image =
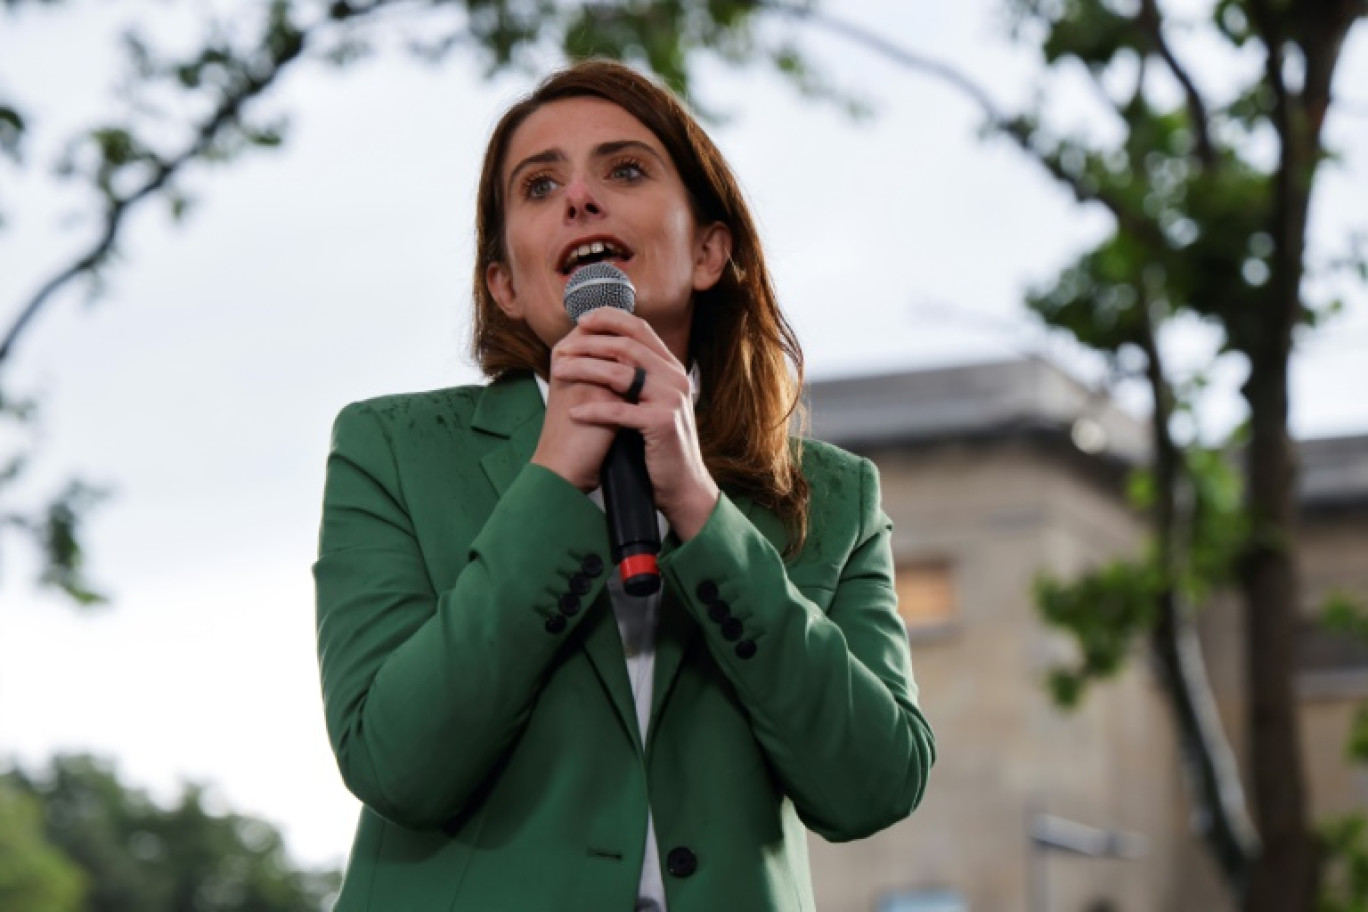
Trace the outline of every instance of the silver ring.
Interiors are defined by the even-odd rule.
[[[645,369],[638,366],[635,370],[632,381],[630,385],[624,394],[625,400],[629,403],[634,404],[638,402],[640,394],[645,384],[647,373]]]

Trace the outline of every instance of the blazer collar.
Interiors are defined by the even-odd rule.
[[[545,407],[532,373],[520,371],[503,376],[484,387],[472,419],[472,425],[475,429],[503,437],[509,437],[531,419],[542,417]]]
[[[502,495],[530,459],[535,450],[540,434],[545,412],[545,407],[531,373],[517,373],[498,379],[486,386],[482,393],[471,422],[474,429],[508,440],[508,444],[494,447],[480,460],[486,475],[498,494]]]

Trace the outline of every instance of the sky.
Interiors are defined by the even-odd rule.
[[[358,398],[479,381],[467,353],[475,182],[487,134],[503,109],[533,84],[528,74],[487,81],[465,60],[433,70],[391,51],[343,73],[313,63],[290,75],[265,107],[294,114],[286,150],[195,173],[189,187],[198,202],[180,227],[158,208],[133,217],[107,294],[91,307],[69,292],[42,314],[7,373],[6,387],[40,396],[43,414],[37,461],[18,497],[33,503],[75,474],[110,489],[88,526],[92,577],[113,598],[110,607],[84,615],[32,585],[36,564],[15,537],[0,538],[0,754],[33,764],[58,751],[91,751],[115,759],[125,779],[168,798],[186,781],[209,783],[225,807],[262,816],[282,827],[292,852],[306,864],[340,864],[349,845],[358,806],[341,785],[324,734],[314,655],[311,577],[329,426],[339,407]],[[1108,229],[1101,213],[1080,209],[1008,145],[980,140],[977,112],[958,95],[843,41],[800,30],[803,43],[839,84],[859,91],[876,113],[862,123],[805,99],[770,74],[708,65],[698,85],[702,100],[728,116],[710,129],[749,193],[783,303],[799,334],[813,379],[1046,353],[1085,379],[1098,377],[1098,364],[1062,341],[1047,338],[1023,316],[1021,298]],[[153,13],[169,40],[184,40],[195,6],[128,2],[10,14],[0,30],[0,87],[35,106],[35,162],[74,128],[113,111],[111,34]],[[861,0],[839,4],[840,14],[906,47],[952,59],[1006,106],[1026,100],[1035,64],[1031,54],[1006,44],[991,1],[907,5]],[[1344,315],[1301,347],[1293,370],[1293,429],[1302,438],[1368,432],[1368,295],[1351,289]],[[0,238],[0,315],[7,316],[80,246],[88,228],[67,218],[80,201],[42,176],[0,171],[0,202],[10,221]],[[1332,256],[1368,210],[1368,103],[1361,115],[1335,117],[1327,130],[1343,157],[1323,180],[1313,208],[1313,257]],[[1238,421],[1239,362],[1225,361],[1203,406],[1203,427],[1214,434]],[[1180,27],[1175,34],[1205,85],[1224,86],[1247,60],[1226,65]],[[1347,96],[1368,83],[1368,36],[1362,23],[1349,41],[1338,85]],[[1077,79],[1059,86],[1061,122],[1106,134]],[[1176,362],[1197,366],[1211,355],[1213,334],[1193,324],[1166,340]]]

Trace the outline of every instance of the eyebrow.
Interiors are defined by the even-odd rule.
[[[625,139],[601,143],[593,149],[591,155],[595,158],[607,157],[629,149],[643,152],[660,161],[662,156],[649,144],[639,140]],[[552,148],[530,155],[519,162],[510,172],[507,182],[507,188],[510,192],[515,185],[515,179],[520,172],[533,165],[563,162],[567,160],[565,153],[559,148]]]

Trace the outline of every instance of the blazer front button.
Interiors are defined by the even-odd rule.
[[[697,869],[697,859],[695,855],[688,847],[681,846],[671,849],[667,856],[666,863],[667,870],[671,875],[682,878],[690,876]]]

